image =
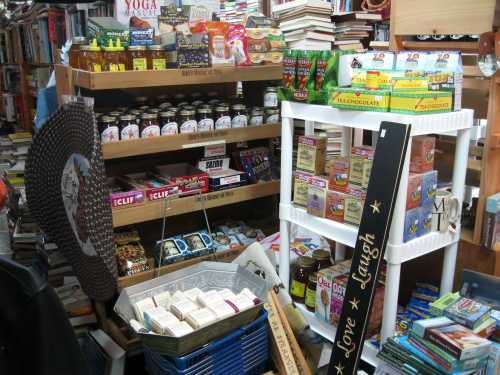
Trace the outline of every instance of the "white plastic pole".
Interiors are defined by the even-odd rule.
[[[313,136],[315,131],[315,122],[313,121],[306,120],[305,122],[305,126],[304,133],[306,136]]]

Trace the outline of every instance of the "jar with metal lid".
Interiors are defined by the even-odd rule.
[[[150,108],[150,106],[148,105],[141,105],[138,109],[144,112],[147,112]]]
[[[159,103],[159,107],[161,110],[165,110],[172,107],[173,106],[172,103],[165,101],[160,104]]]
[[[118,38],[114,46],[112,39],[108,39],[108,46],[104,47],[102,69],[104,71],[115,72],[126,71],[126,58],[125,49],[121,45],[120,39]]]
[[[176,120],[176,114],[174,111],[166,110],[168,111],[161,112],[160,115],[160,119],[161,135],[173,135],[178,134],[178,124]]]
[[[136,120],[136,117],[130,114],[120,116],[119,128],[120,130],[120,136],[121,140],[139,139],[139,127]]]
[[[128,58],[129,63],[128,70],[135,70],[140,71],[147,70],[147,53],[146,46],[128,46],[129,60]]]
[[[182,93],[178,93],[174,95],[174,101],[177,105],[178,107],[179,103],[186,101],[186,95]]]
[[[305,256],[299,257],[297,266],[295,268],[292,278],[290,293],[293,300],[299,303],[304,303],[305,299],[306,287],[310,276],[314,271],[315,262],[313,258]]]
[[[195,110],[193,109],[182,109],[179,113],[179,132],[182,133],[192,133],[197,132],[197,122],[195,116]]]
[[[245,105],[241,104],[235,104],[232,108],[232,112],[231,127],[234,128],[246,127],[248,124],[248,120],[247,113]]]
[[[178,107],[183,108],[187,106],[190,106],[189,102],[185,101],[181,101],[183,102],[179,102],[177,105]]]
[[[153,137],[160,136],[160,128],[157,114],[146,113],[141,114],[140,131],[140,138],[148,138]]]
[[[325,268],[332,266],[330,255],[330,252],[325,250],[320,249],[313,251],[312,257],[315,261],[316,262],[315,266],[315,270],[318,271]]]
[[[305,305],[308,310],[312,312],[313,312],[315,311],[316,301],[317,275],[317,272],[313,272],[309,277],[306,289],[305,300]]]
[[[173,106],[171,107],[169,107],[168,110],[174,112],[176,115],[177,116],[180,110],[180,108],[176,106],[175,107]]]
[[[229,115],[229,107],[227,106],[216,106],[214,112],[215,110],[215,117],[214,115],[215,123],[215,129],[224,129],[231,128],[231,119]]]
[[[108,114],[108,116],[114,117],[117,125],[119,124],[119,118],[122,114],[123,116],[123,112],[116,110],[112,111],[111,110]]]
[[[161,111],[161,109],[157,107],[152,107],[154,108],[150,108],[145,112],[156,114],[158,116]]]
[[[99,112],[94,112],[95,120],[98,122],[100,118],[103,114]]]
[[[136,123],[139,125],[141,121],[141,116],[143,112],[144,111],[142,111],[138,109],[132,109],[128,111],[128,115],[129,114],[133,115],[136,119]]]
[[[166,63],[167,59],[166,56],[166,52],[161,45],[150,45],[148,48],[149,55],[148,58],[148,69],[153,70],[162,70],[166,69]]]
[[[100,119],[99,128],[100,133],[101,137],[101,143],[104,144],[112,142],[119,141],[120,140],[119,133],[119,129],[115,117],[103,115]]]
[[[147,104],[148,100],[148,97],[144,96],[134,97],[134,103],[136,107],[139,107]]]
[[[280,119],[279,109],[270,108],[266,108],[265,111],[264,123],[267,124],[274,124],[279,123]]]
[[[87,38],[82,36],[75,36],[77,37],[73,37],[71,46],[69,52],[69,65],[73,68],[79,68],[79,60],[81,52],[81,47],[88,44]]]
[[[200,92],[192,92],[190,95],[191,102],[192,101],[201,100],[202,98],[202,93]]]
[[[221,100],[216,98],[214,99],[208,100],[207,104],[212,105],[210,106],[215,106],[220,104],[221,102]]]
[[[80,48],[81,52],[79,60],[80,69],[85,70],[91,72],[102,72],[102,55],[101,48],[97,44],[96,38],[92,42],[90,45],[82,45]]]
[[[196,107],[200,106],[204,104],[204,101],[200,100],[195,100],[191,102],[191,105],[195,107]]]
[[[198,123],[197,130],[200,132],[210,131],[214,129],[214,122],[212,109],[209,107],[205,107],[201,108],[198,108],[197,112],[198,118]]]
[[[209,100],[218,99],[220,95],[219,92],[215,91],[211,91],[207,93],[207,99]]]
[[[263,112],[262,108],[258,107],[254,107],[251,112],[249,123],[249,125],[262,125],[263,123]]]
[[[116,110],[121,112],[124,113],[128,112],[129,108],[125,106],[119,106],[121,107],[117,107]]]
[[[278,104],[277,89],[276,87],[266,87],[264,94],[263,101],[265,109],[266,108],[278,108]]]

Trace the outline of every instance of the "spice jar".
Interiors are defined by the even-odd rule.
[[[173,107],[169,107],[168,110],[173,112],[176,114],[176,118],[178,114],[180,110],[180,109],[181,108],[177,107],[171,106]]]
[[[316,311],[315,310],[316,300],[317,274],[316,271],[315,273],[314,271],[309,277],[306,289],[305,300],[305,305],[308,310],[312,312]]]
[[[167,110],[169,111],[161,112],[160,115],[160,119],[161,135],[173,135],[178,134],[178,124],[176,121],[176,113],[173,111]]]
[[[205,107],[202,107],[197,109],[198,120],[197,131],[202,132],[206,131],[210,131],[214,129],[214,121],[213,117],[212,110],[209,106]]]
[[[251,112],[250,120],[249,121],[249,125],[262,125],[263,123],[263,113],[262,108],[258,107],[254,107]]]
[[[148,48],[149,52],[148,61],[148,69],[155,70],[162,70],[166,69],[166,52],[161,45],[150,45]]]
[[[149,113],[144,113],[141,115],[140,130],[140,134],[141,138],[148,138],[153,137],[160,136],[160,128],[157,115]]]
[[[145,46],[128,46],[129,58],[129,63],[128,70],[135,70],[140,71],[147,70],[147,51]]]
[[[318,271],[325,268],[332,266],[331,260],[330,257],[330,252],[325,250],[320,249],[313,251],[312,257],[315,261],[315,271]]]
[[[115,117],[103,115],[100,119],[99,129],[101,136],[101,143],[104,144],[112,142],[119,141],[119,129],[116,123],[116,119]]]
[[[265,118],[264,123],[267,124],[274,124],[279,123],[280,118],[279,113],[279,109],[267,108],[265,111]]]
[[[102,62],[102,55],[101,48],[97,44],[97,40],[93,39],[91,45],[84,45],[80,47],[81,51],[79,62],[80,66],[80,69],[92,72],[101,72]]]
[[[74,68],[78,68],[80,67],[79,60],[81,52],[81,47],[88,44],[87,38],[82,36],[77,36],[72,39],[72,43],[69,52],[69,65]]]
[[[120,136],[121,140],[139,139],[139,127],[136,120],[136,117],[130,114],[120,116],[119,126],[120,132]]]
[[[232,114],[231,127],[233,128],[246,127],[248,123],[246,108],[243,104],[235,104],[232,108]]]
[[[231,119],[229,115],[229,107],[227,106],[218,106],[216,107],[215,108],[215,129],[224,129],[231,128]]]
[[[314,271],[315,262],[313,258],[305,256],[301,256],[298,260],[298,264],[294,272],[292,277],[291,290],[291,296],[294,301],[300,303],[304,303],[305,299],[306,287],[307,282],[308,284],[309,277]]]
[[[193,109],[182,109],[179,114],[179,132],[182,133],[192,133],[197,132],[197,122],[195,118],[195,110]]]
[[[263,99],[264,107],[269,108],[278,108],[277,88],[275,87],[266,87]]]
[[[108,46],[104,48],[103,57],[102,70],[105,71],[114,72],[125,71],[126,61],[126,57],[124,47],[121,46],[120,40],[118,37],[116,46],[113,46],[113,41],[109,38]]]

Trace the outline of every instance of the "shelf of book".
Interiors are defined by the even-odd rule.
[[[201,211],[204,207],[207,209],[217,207],[274,195],[279,193],[280,185],[279,179],[275,181],[263,182],[231,189],[207,193],[202,195],[203,205],[200,201],[200,196],[196,195],[179,198],[174,198],[168,202],[167,217],[179,215],[192,212]],[[113,209],[112,214],[114,227],[120,227],[128,225],[162,218],[164,213],[164,203],[162,199],[157,201],[150,202],[137,206],[126,208]]]
[[[478,41],[418,41],[412,41],[408,40],[402,42],[404,48],[410,50],[456,50],[460,51],[464,53],[478,53],[479,45]]]
[[[104,160],[143,155],[200,147],[217,144],[241,142],[252,140],[263,139],[278,137],[281,135],[281,124],[270,124],[272,125],[251,126],[239,128],[224,129],[220,129],[208,132],[201,132],[168,136],[114,142],[101,145]]]

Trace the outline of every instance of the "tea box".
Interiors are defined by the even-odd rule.
[[[344,109],[368,111],[387,112],[389,108],[390,98],[390,91],[386,90],[368,90],[352,88],[342,88],[338,87],[330,90],[328,97],[328,104],[335,108]]]
[[[325,177],[314,176],[311,179],[308,189],[308,193],[307,212],[312,215],[320,217],[325,217],[326,205],[326,196],[328,185],[328,179]]]
[[[297,162],[297,169],[318,175],[323,173],[325,164],[326,145],[327,141],[326,137],[306,136],[301,136],[298,141]]]
[[[422,192],[421,205],[425,207],[432,206],[434,202],[437,188],[438,174],[437,170],[433,170],[422,174]]]
[[[340,192],[328,190],[326,197],[326,210],[325,217],[332,220],[339,222],[344,222],[344,217],[345,199],[346,195]]]
[[[293,202],[298,205],[306,207],[308,202],[308,191],[311,179],[313,175],[305,172],[299,171],[294,171],[294,187]]]
[[[406,211],[405,217],[404,228],[403,238],[403,242],[407,242],[418,237],[418,233],[420,216],[420,212],[419,208],[416,208]]]
[[[432,207],[420,207],[418,208],[419,214],[417,236],[420,237],[431,232],[432,228]]]
[[[408,178],[407,199],[406,209],[410,209],[415,208],[421,206],[422,200],[422,174],[418,174],[410,173]]]
[[[337,277],[333,279],[332,286],[331,300],[330,313],[330,323],[336,326],[340,318],[342,310],[346,288],[349,277],[349,275],[345,274]]]
[[[361,220],[362,212],[363,212],[364,200],[360,197],[355,196],[351,195],[345,195],[344,221],[354,225],[359,225]]]
[[[361,186],[362,188],[366,189],[368,185],[370,175],[373,162],[374,150],[372,147],[364,146],[354,146],[351,150],[351,156],[349,172],[349,182],[355,185]]]
[[[337,156],[330,160],[331,169],[329,175],[329,189],[341,192],[346,192],[348,184],[349,178],[349,159],[345,157]]]
[[[315,315],[320,319],[326,322],[330,322],[330,312],[332,296],[332,288],[333,282],[336,277],[349,272],[351,267],[351,259],[338,263],[333,266],[323,269],[317,272],[316,301]]]
[[[412,138],[411,154],[410,161],[410,172],[419,173],[430,171],[433,169],[434,165],[435,143],[435,138],[430,136],[417,136]]]
[[[392,80],[392,96],[396,92],[422,91],[428,91],[429,80],[425,77],[394,77]]]
[[[409,92],[393,92],[390,99],[390,112],[408,114],[428,114],[448,112],[452,111],[452,95],[451,91],[423,91],[421,92],[415,91]]]

